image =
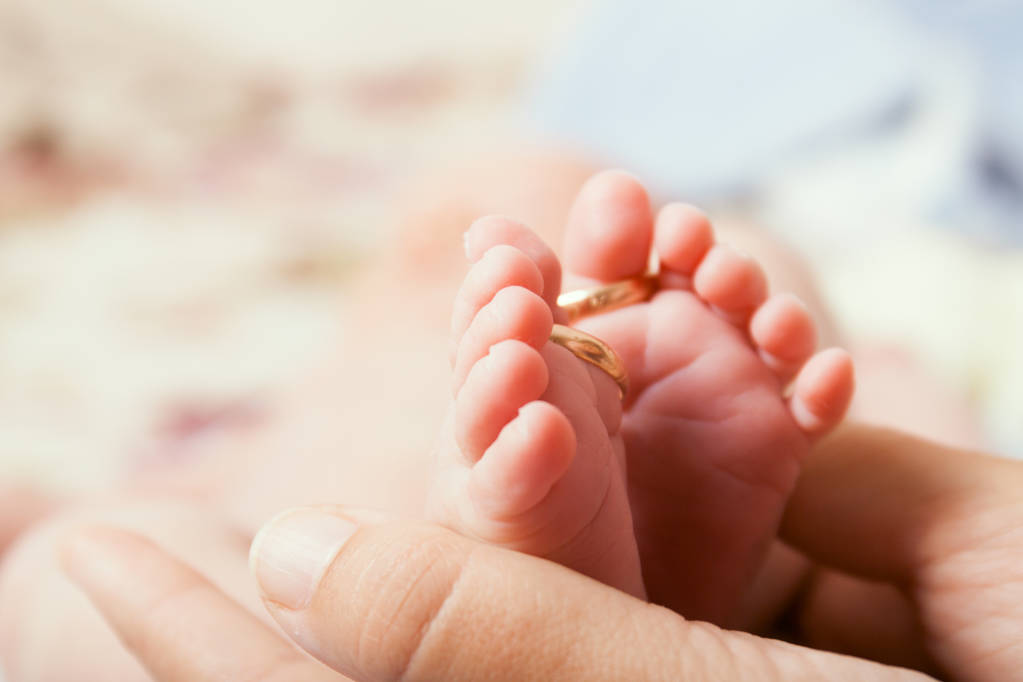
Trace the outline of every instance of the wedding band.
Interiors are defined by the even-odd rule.
[[[649,300],[657,290],[658,284],[657,274],[649,273],[609,284],[566,292],[558,297],[557,304],[566,314],[570,323],[581,318],[613,310],[629,305]]]
[[[608,374],[617,384],[620,390],[620,397],[624,397],[628,389],[628,378],[623,362],[610,346],[596,337],[571,327],[555,324],[549,337],[551,341],[565,348],[583,361],[590,363]]]

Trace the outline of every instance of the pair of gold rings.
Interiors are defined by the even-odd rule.
[[[651,273],[604,285],[567,292],[560,295],[557,301],[559,307],[565,314],[570,323],[582,318],[649,300],[657,290],[657,277]],[[551,341],[565,348],[582,360],[597,367],[609,375],[617,384],[623,397],[628,389],[628,377],[623,363],[618,355],[608,344],[592,335],[569,326],[555,324],[550,337]]]

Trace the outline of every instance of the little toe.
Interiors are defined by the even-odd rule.
[[[552,249],[532,230],[512,219],[500,216],[488,216],[476,220],[464,235],[466,256],[473,263],[482,258],[487,251],[498,245],[506,245],[516,248],[534,262],[542,275],[543,283],[542,296],[553,310],[557,306],[557,298],[561,291],[562,274],[560,262]]]
[[[751,314],[767,298],[767,280],[764,272],[758,263],[751,258],[743,255],[728,247],[716,244],[708,252],[698,266],[693,277],[693,287],[698,296],[725,315],[731,321],[743,325]]]
[[[817,341],[816,328],[806,306],[794,295],[786,293],[772,296],[755,311],[750,321],[750,336],[758,348],[765,363],[781,377],[785,379],[789,378],[803,365],[813,352]]]
[[[510,518],[528,511],[541,502],[569,468],[575,453],[576,441],[574,430],[567,417],[553,405],[542,401],[535,401],[522,406],[517,417],[507,424],[470,473],[469,492],[475,506],[492,519]]]
[[[679,203],[672,203],[663,207],[657,217],[654,232],[655,247],[661,266],[661,288],[688,288],[691,284],[693,274],[701,261],[714,244],[713,230],[707,217],[698,209],[690,205]]]
[[[493,346],[488,354],[473,366],[455,400],[455,438],[461,452],[470,464],[479,460],[509,422],[516,417],[523,405],[539,398],[547,387],[548,373],[546,364],[538,351],[519,341],[508,340]]]
[[[795,381],[793,393],[789,403],[790,412],[801,429],[810,436],[817,437],[823,435],[837,424],[844,415],[852,398],[854,387],[854,374],[852,360],[846,351],[835,347],[818,353],[809,360],[800,372]]]
[[[503,244],[499,244],[489,249],[472,265],[455,298],[452,316],[450,351],[450,360],[453,366],[459,342],[472,321],[483,307],[491,301],[498,291],[509,286],[518,286],[542,296],[543,277],[534,261],[519,249]]]
[[[653,233],[653,221],[649,198],[645,189],[635,178],[621,171],[605,171],[594,176],[583,185],[572,207],[568,218],[563,252],[569,287],[587,286],[597,282],[610,282],[641,274],[647,269]]]
[[[502,289],[496,293],[491,301],[482,308],[470,324],[459,344],[453,369],[455,393],[460,390],[471,368],[497,344],[508,339],[520,341],[536,349],[540,349],[549,338],[553,325],[552,311],[544,300],[535,293],[521,287],[513,286]]]

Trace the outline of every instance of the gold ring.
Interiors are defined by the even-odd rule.
[[[609,284],[566,292],[558,297],[557,304],[566,314],[570,323],[584,317],[617,309],[632,304],[649,300],[658,289],[658,279],[656,274],[649,273]]]
[[[549,340],[565,348],[580,359],[593,365],[605,372],[616,382],[620,390],[620,397],[624,397],[628,389],[628,377],[623,363],[617,354],[608,344],[593,336],[577,329],[559,324],[554,324]]]

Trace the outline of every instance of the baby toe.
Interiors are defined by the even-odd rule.
[[[488,251],[496,245],[506,245],[516,248],[534,262],[541,274],[543,282],[542,296],[552,309],[556,307],[562,284],[562,274],[561,265],[553,250],[534,232],[527,227],[509,218],[498,216],[488,216],[476,220],[464,235],[466,255],[470,262],[476,263]]]
[[[843,349],[833,348],[819,352],[810,359],[798,374],[789,404],[791,414],[804,433],[813,437],[822,436],[835,426],[845,414],[854,392],[854,373],[852,359]]]
[[[498,244],[485,252],[470,269],[455,298],[452,315],[450,353],[450,361],[454,364],[457,348],[470,324],[484,306],[491,302],[498,291],[514,285],[541,295],[543,290],[543,277],[535,262],[519,249],[505,244]]]
[[[650,201],[646,191],[636,179],[621,171],[606,171],[596,175],[585,183],[573,205],[568,218],[563,252],[565,266],[571,278],[570,287],[588,286],[596,281],[610,282],[640,274],[646,270],[652,241],[653,223]]]
[[[678,288],[688,288],[691,284],[691,278],[697,267],[714,244],[713,230],[707,217],[695,207],[680,203],[672,203],[663,207],[659,213],[656,221],[654,243],[661,267],[661,279],[663,287]]]
[[[455,393],[461,388],[471,367],[487,354],[494,345],[509,339],[517,340],[539,350],[549,337],[553,326],[552,312],[546,302],[535,293],[521,287],[514,286],[502,289],[482,308],[470,324],[458,345],[453,372]]]
[[[478,463],[472,469],[469,481],[469,492],[475,506],[490,518],[509,518],[523,513],[533,508],[545,498],[553,486],[567,471],[574,456],[576,445],[575,433],[567,417],[553,405],[542,401],[536,401],[527,404],[520,409],[518,416],[506,425]]]
[[[455,438],[460,450],[469,463],[475,463],[494,442],[503,428],[516,417],[523,405],[539,398],[547,387],[548,379],[547,367],[541,355],[533,348],[519,341],[507,340],[492,347],[489,353],[473,366],[455,401]]]
[[[767,297],[767,281],[765,273],[756,261],[722,245],[715,245],[709,251],[696,269],[693,280],[693,287],[698,296],[706,302],[725,314],[731,321],[744,324],[751,314]]]
[[[794,295],[785,293],[773,296],[755,311],[750,321],[750,335],[766,364],[784,379],[791,377],[812,354],[817,342],[817,331],[809,312],[805,305]]]

